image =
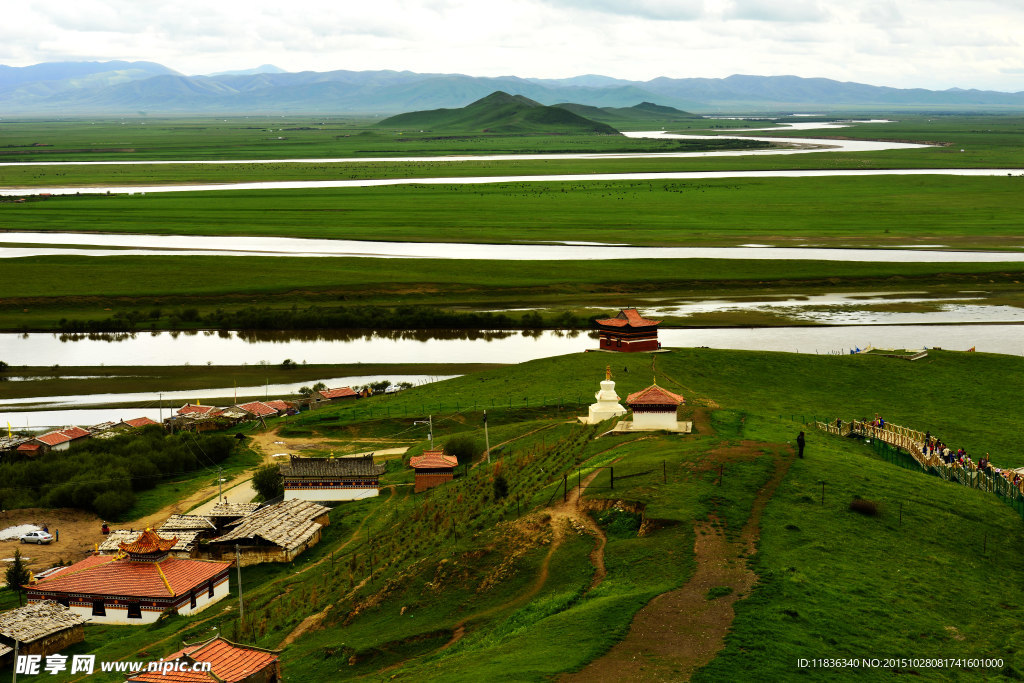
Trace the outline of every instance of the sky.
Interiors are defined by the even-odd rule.
[[[370,70],[385,69],[491,76],[558,78],[590,74],[642,81],[661,76],[718,78],[735,74],[812,76],[905,88],[972,88],[1024,92],[1024,0],[371,0],[293,0],[174,0],[21,0],[6,7],[0,29],[0,65],[21,66],[50,61],[154,61],[188,75],[249,68],[269,63],[288,71]]]

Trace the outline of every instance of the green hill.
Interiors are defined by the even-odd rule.
[[[378,126],[392,128],[412,128],[422,130],[460,132],[495,133],[570,133],[619,134],[616,130],[607,124],[591,120],[564,108],[545,106],[524,96],[497,91],[462,108],[456,109],[441,109],[404,113],[381,121]]]
[[[668,106],[660,105],[649,102],[643,102],[631,107],[599,107],[570,103],[561,103],[554,106],[593,120],[610,124],[659,123],[700,119],[698,115]]]

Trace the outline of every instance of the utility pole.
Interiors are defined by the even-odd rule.
[[[162,392],[158,394],[159,398],[159,415],[161,424],[163,424],[162,409]]]
[[[417,420],[419,421],[414,421],[414,425],[424,424],[428,424],[428,431],[429,429],[428,437],[430,441],[430,448],[432,451],[434,447],[433,440],[432,415],[428,415],[428,421]]]
[[[239,545],[235,544],[236,558],[236,564],[238,580],[239,603],[240,627],[244,630],[244,614],[241,577],[241,569],[239,551]]]
[[[12,661],[12,683],[16,683],[17,679],[17,664],[19,653],[19,642],[17,638],[14,638],[14,657]]]
[[[491,462],[490,455],[489,436],[488,431],[487,416],[486,409],[483,412],[483,420],[485,432],[485,437],[487,460],[488,464]]]

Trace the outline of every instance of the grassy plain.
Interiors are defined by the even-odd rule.
[[[687,396],[687,414],[705,410],[709,417],[692,437],[657,435],[643,442],[613,436],[592,440],[597,431],[566,423],[578,410],[571,393],[586,403],[611,356],[580,354],[525,363],[311,413],[289,423],[289,434],[380,438],[409,429],[413,418],[382,417],[441,403],[434,415],[436,439],[463,432],[482,440],[481,409],[487,406],[494,440],[515,439],[446,487],[412,496],[406,469],[394,461],[385,475],[380,498],[335,507],[321,543],[289,565],[244,568],[246,624],[239,625],[236,594],[195,618],[178,617],[149,627],[88,627],[85,641],[64,654],[92,653],[103,659],[161,656],[216,632],[264,647],[278,647],[305,617],[318,613],[319,621],[282,651],[286,676],[312,680],[483,680],[540,681],[584,666],[626,635],[634,613],[656,595],[683,585],[695,570],[693,522],[717,518],[729,536],[745,523],[755,497],[806,418],[858,417],[880,411],[890,422],[923,428],[975,453],[989,449],[996,464],[1024,464],[1014,426],[1024,399],[1004,391],[1006,378],[1024,372],[1024,358],[934,351],[924,363],[869,356],[832,356],[674,349],[669,353],[614,356],[614,372],[620,394],[657,382]],[[1015,549],[1024,521],[993,495],[953,485],[881,462],[865,444],[808,431],[807,458],[795,461],[764,512],[758,553],[751,560],[760,580],[749,597],[741,601],[725,648],[696,680],[776,680],[791,677],[798,657],[993,657],[1005,660],[997,669],[900,667],[901,671],[925,680],[1012,680],[1024,673],[1017,628],[1021,613],[1013,589],[1024,577],[1024,561]],[[586,498],[622,501],[663,522],[641,537],[605,519],[607,577],[591,589],[593,538],[569,527],[556,551],[545,513],[548,500],[561,498],[562,474],[615,461],[618,478],[613,493],[599,476]],[[848,511],[856,496],[879,503],[880,515],[868,518]],[[492,481],[499,470],[510,484],[510,497],[495,501]],[[835,680],[832,670],[804,669],[807,680]],[[858,671],[867,680],[891,678],[892,670]]]

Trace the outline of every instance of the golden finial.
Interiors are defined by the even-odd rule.
[[[611,371],[610,364],[606,366],[606,380],[611,380]]]

